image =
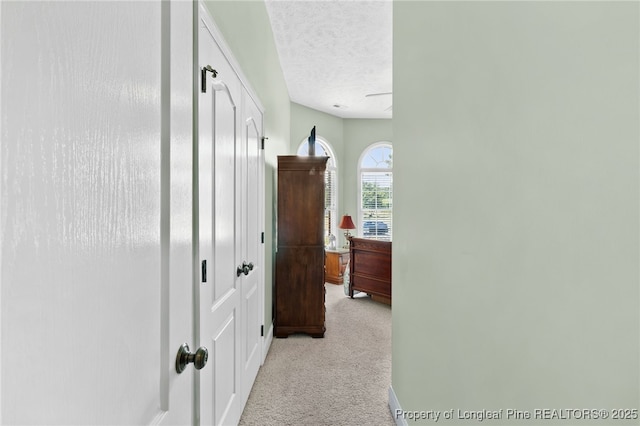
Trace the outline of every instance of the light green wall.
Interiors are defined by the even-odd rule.
[[[394,112],[393,387],[404,410],[455,410],[562,408],[638,408],[639,401],[639,137],[639,4],[635,2],[394,2]],[[581,424],[585,421],[536,421],[524,424]],[[521,424],[505,418],[481,424]],[[468,425],[471,421],[459,420],[444,424]]]
[[[334,151],[336,157],[335,160],[338,166],[337,175],[338,180],[337,191],[338,196],[337,201],[338,209],[343,203],[343,170],[342,163],[344,156],[343,129],[343,119],[329,114],[312,109],[296,103],[291,103],[291,152],[296,153],[301,142],[307,139],[313,126],[316,126],[316,136],[325,140],[331,147]],[[339,233],[333,232],[338,238],[338,246],[343,245]]]
[[[345,142],[344,157],[344,161],[342,165],[344,169],[343,177],[344,185],[342,189],[343,201],[340,214],[347,213],[351,215],[358,228],[361,224],[358,221],[358,176],[357,172],[361,155],[370,145],[379,142],[391,142],[393,146],[393,135],[392,120],[386,119],[344,119],[344,138]]]
[[[232,51],[242,70],[265,108],[264,117],[265,136],[269,138],[265,145],[266,169],[265,204],[266,219],[265,242],[267,248],[265,260],[265,331],[272,325],[272,291],[275,260],[274,256],[275,250],[274,234],[275,224],[275,205],[276,195],[274,189],[277,164],[277,156],[289,154],[290,116],[290,102],[288,92],[280,65],[266,8],[264,1],[206,1],[205,4]]]
[[[357,197],[358,191],[357,169],[360,156],[367,147],[376,142],[385,141],[392,142],[392,124],[390,119],[344,119],[309,108],[292,102],[291,109],[291,150],[295,154],[301,141],[307,138],[311,129],[315,124],[317,136],[324,138],[334,150],[337,158],[338,170],[338,215],[351,214],[355,222],[357,219]],[[339,247],[345,243],[343,233],[339,232],[337,236]]]
[[[300,143],[308,137],[313,126],[316,126],[316,136],[321,137],[328,142],[334,150],[339,162],[342,157],[344,149],[343,136],[344,130],[343,119],[329,114],[312,109],[296,103],[291,103],[291,152],[296,153]]]

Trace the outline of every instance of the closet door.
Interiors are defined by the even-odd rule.
[[[202,370],[198,387],[199,415],[201,424],[236,424],[239,420],[262,360],[262,341],[261,329],[264,300],[264,246],[262,239],[264,220],[264,175],[262,141],[263,118],[260,108],[240,79],[238,69],[205,9],[200,7],[199,50],[199,67],[205,80],[199,95],[198,178],[198,220],[200,279],[198,286],[199,309],[198,326],[201,345],[209,348],[209,365]]]
[[[200,377],[199,395],[201,424],[237,424],[242,410],[241,380],[242,376],[241,348],[243,327],[241,311],[242,307],[241,283],[242,267],[237,254],[239,249],[237,240],[241,232],[239,217],[242,194],[238,193],[236,148],[241,100],[241,85],[231,66],[218,46],[209,27],[202,20],[199,35],[199,54],[200,70],[209,68],[216,71],[206,72],[205,91],[199,94],[198,182],[199,206],[199,257],[201,264],[201,276],[199,286],[200,312],[199,318],[200,344],[209,349],[209,365],[204,368]]]
[[[241,232],[238,240],[242,262],[248,265],[248,272],[241,275],[240,285],[242,289],[242,307],[244,330],[242,345],[243,405],[246,401],[262,361],[262,336],[264,276],[264,245],[262,241],[263,223],[263,191],[264,161],[261,148],[262,140],[262,113],[247,91],[243,91],[243,124],[240,150],[239,167],[242,199],[240,206]]]

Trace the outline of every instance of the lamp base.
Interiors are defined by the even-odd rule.
[[[345,245],[342,247],[345,249],[349,249],[350,245],[350,239],[351,235],[348,230],[344,233],[345,239]]]

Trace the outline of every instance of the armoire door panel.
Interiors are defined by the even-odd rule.
[[[324,187],[325,183],[324,174],[328,157],[316,157],[280,156],[279,160],[278,201],[278,246],[324,245]]]

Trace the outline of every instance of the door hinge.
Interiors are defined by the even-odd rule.
[[[269,138],[265,137],[262,137],[261,140],[261,149],[264,150],[265,144],[265,140]]]
[[[261,337],[264,337],[264,325],[261,325]]]
[[[263,231],[261,234],[261,243],[264,244],[265,240],[265,234]]]
[[[201,261],[201,278],[203,283],[206,283],[207,281],[207,265],[206,267],[207,262],[206,259]]]
[[[211,72],[214,78],[217,77],[218,72],[209,65],[207,65],[201,69],[201,91],[202,93],[206,93],[206,74],[207,72]]]

